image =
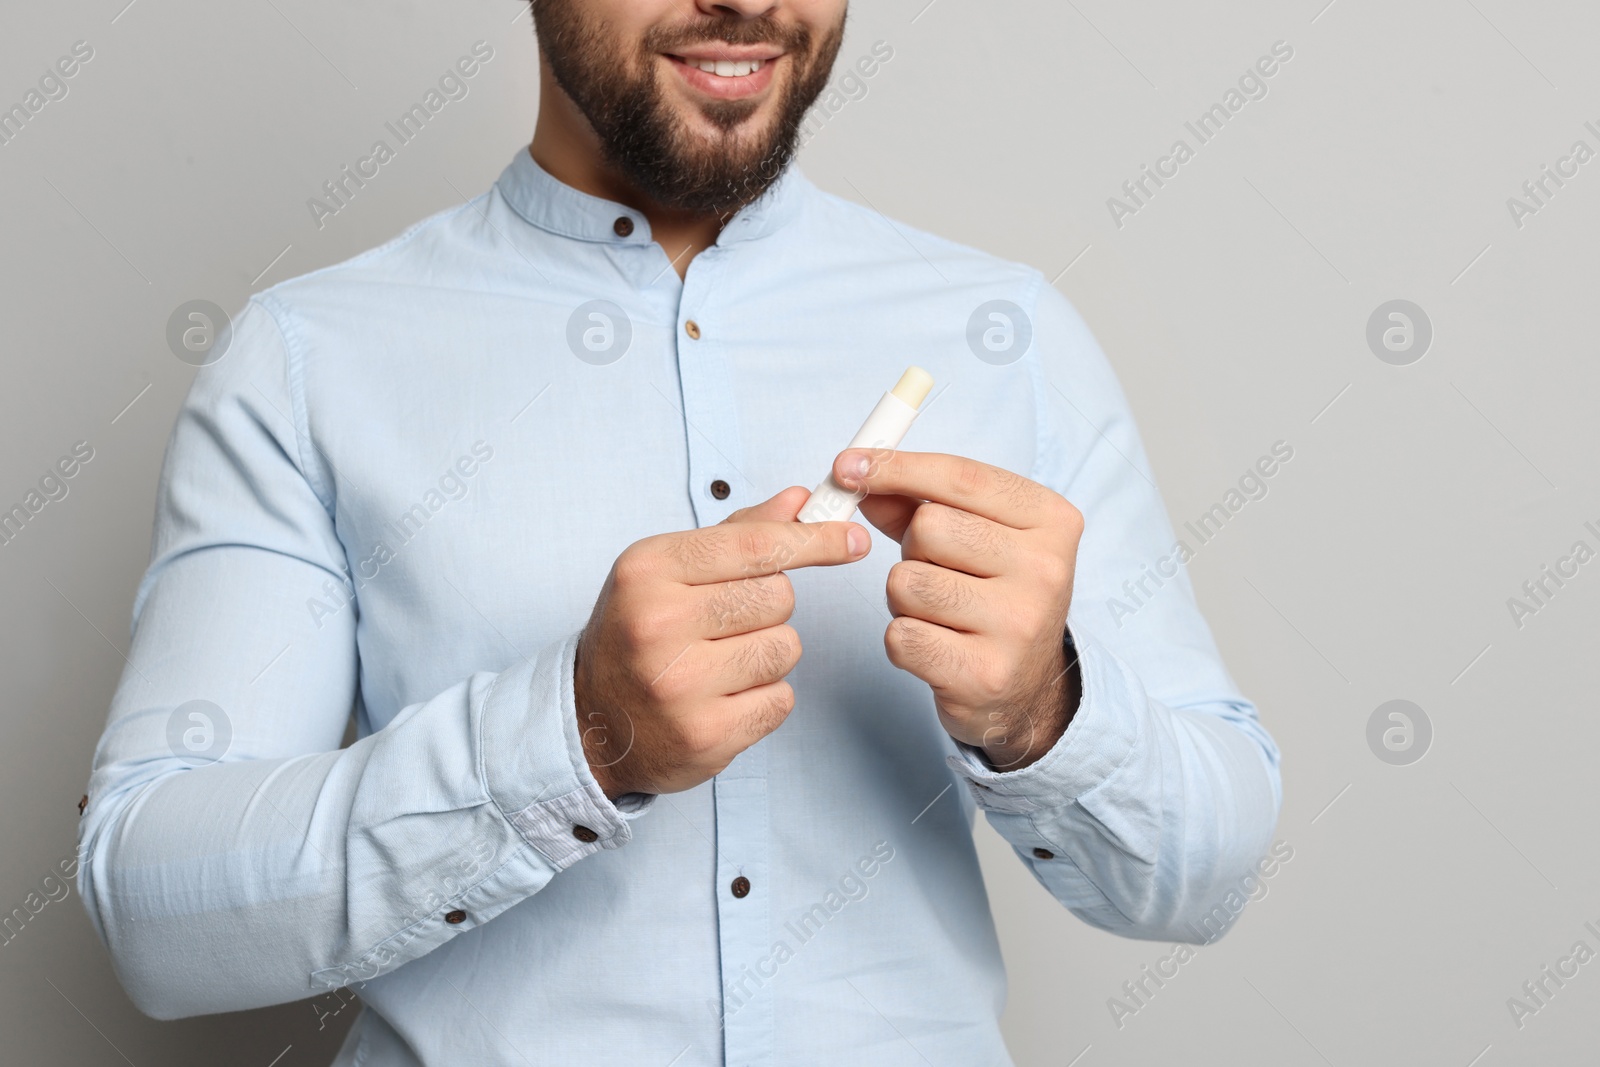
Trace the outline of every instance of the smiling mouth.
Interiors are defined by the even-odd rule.
[[[686,49],[689,54],[662,53],[690,91],[705,99],[727,102],[753,102],[767,95],[772,89],[779,61],[786,53],[768,48],[712,46]]]
[[[760,70],[769,60],[762,59],[742,60],[733,60],[702,58],[698,59],[673,55],[669,55],[670,59],[689,67],[722,78],[746,77]]]

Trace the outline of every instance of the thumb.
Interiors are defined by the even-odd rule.
[[[757,521],[795,521],[801,508],[806,504],[810,491],[801,486],[790,486],[767,500],[735,511],[718,524]]]

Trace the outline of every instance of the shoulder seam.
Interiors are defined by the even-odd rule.
[[[320,468],[307,453],[307,446],[315,447],[311,441],[303,378],[303,362],[298,333],[285,320],[288,311],[270,290],[251,298],[265,313],[278,331],[285,350],[284,372],[286,389],[289,397],[291,429],[295,437],[295,450],[302,473],[331,520],[335,519],[335,501],[333,491],[324,481]]]
[[[1008,259],[981,248],[965,244],[942,235],[902,221],[888,215],[869,205],[859,203],[814,185],[816,197],[835,205],[870,217],[875,216],[884,221],[906,241],[914,237],[934,243],[946,251],[985,260],[994,266],[1015,272],[1020,275],[1042,275],[1037,268],[1021,261]]]
[[[302,281],[345,269],[355,267],[402,247],[422,232],[459,214],[478,200],[488,196],[493,191],[493,187],[478,196],[455,207],[443,209],[413,223],[403,231],[388,240],[348,258],[287,279],[272,286],[255,296],[274,294],[281,289]]]

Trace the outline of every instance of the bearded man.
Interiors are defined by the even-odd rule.
[[[542,89],[535,135],[486,193],[367,254],[257,294],[234,320],[226,354],[199,372],[173,431],[160,484],[152,560],[135,600],[133,645],[93,767],[82,823],[81,895],[135,1004],[158,1019],[237,1010],[349,989],[364,1005],[336,1064],[393,1067],[484,1065],[1005,1064],[1002,962],[971,832],[979,808],[1045,890],[1086,923],[1130,937],[1199,942],[1219,935],[1233,912],[1220,907],[1269,847],[1281,796],[1277,748],[1219,660],[1117,379],[1084,322],[1038,272],[919,232],[815,188],[791,162],[805,114],[828,84],[845,30],[846,0],[537,0]],[[910,362],[940,383],[911,432],[917,450],[836,451]],[[866,520],[797,521],[807,490],[829,465]],[[358,739],[339,744],[353,706]]]

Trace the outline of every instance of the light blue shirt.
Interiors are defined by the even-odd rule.
[[[1225,669],[1195,602],[1123,392],[1085,323],[1039,273],[914,230],[819,190],[793,167],[678,276],[641,213],[560,184],[520,150],[491,191],[353,260],[275,286],[247,303],[221,359],[199,371],[172,434],[160,486],[151,563],[135,599],[132,648],[95,761],[82,828],[81,892],[123,983],[140,1009],[163,1019],[308,998],[329,1015],[358,991],[364,1007],[338,1065],[981,1065],[1010,1063],[999,1030],[1006,981],[971,831],[979,807],[1045,889],[1086,923],[1132,937],[1200,942],[1219,934],[1270,842],[1281,797],[1277,749]],[[879,397],[914,362],[939,383],[902,447],[967,456],[1027,475],[1069,498],[1085,515],[1069,631],[1082,659],[1083,701],[1063,738],[1032,766],[1002,773],[939,727],[929,687],[885,658],[885,578],[899,547],[881,533],[860,563],[792,571],[804,656],[790,677],[798,703],[786,722],[710,782],[678,795],[604,797],[583,758],[572,686],[574,647],[612,562],[634,540],[709,525],[790,485],[815,486]],[[339,749],[353,701],[360,739]]]

